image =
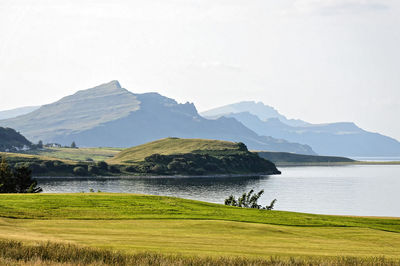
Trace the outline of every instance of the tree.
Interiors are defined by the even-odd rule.
[[[237,199],[232,195],[231,195],[226,199],[225,200],[225,205],[238,207],[247,208],[264,209],[268,210],[272,210],[277,200],[275,199],[273,200],[269,206],[263,207],[262,206],[258,204],[258,199],[263,195],[264,191],[264,190],[259,191],[258,193],[254,193],[254,190],[251,190],[247,193],[243,193],[242,196]]]
[[[37,148],[42,149],[43,147],[43,141],[41,140],[40,139],[37,145]]]
[[[77,146],[74,140],[73,142],[72,142],[70,147],[73,148],[77,148]]]
[[[3,156],[0,166],[0,193],[12,193],[14,185],[13,184],[13,174],[11,170],[4,157]]]
[[[32,178],[32,171],[27,167],[23,165],[17,167],[12,171],[3,156],[0,166],[0,193],[38,193],[43,192],[41,188],[37,186],[37,181]]]

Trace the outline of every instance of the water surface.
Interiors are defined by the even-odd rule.
[[[314,213],[371,216],[387,216],[400,217],[400,165],[349,165],[351,166],[313,167],[280,167],[282,175],[254,177],[216,178],[179,178],[175,177],[161,178],[128,178],[118,179],[114,178],[88,179],[39,179],[39,184],[47,193],[72,192],[87,192],[91,189],[109,192],[137,193],[172,196],[216,203],[223,203],[225,198],[232,194],[237,196],[251,189],[258,191],[264,188],[265,192],[259,203],[265,205],[275,198],[277,199],[276,209],[292,211]]]

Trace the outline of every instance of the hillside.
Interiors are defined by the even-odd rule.
[[[14,118],[0,121],[0,125],[11,127],[17,129],[34,142],[41,140],[45,143],[59,143],[63,145],[70,145],[74,140],[79,147],[131,147],[159,139],[169,137],[216,139],[245,143],[251,149],[292,152],[306,154],[315,154],[309,146],[270,137],[260,136],[233,118],[222,118],[214,120],[206,119],[199,115],[194,105],[190,103],[180,104],[174,100],[155,93],[135,94],[121,87],[118,81],[113,81],[90,89],[80,91],[51,104],[45,105],[30,113]]]
[[[6,110],[0,111],[0,119],[6,119],[13,118],[18,116],[27,114],[36,110],[39,109],[39,106],[26,106],[28,107],[14,108],[16,109]]]
[[[134,147],[124,150],[119,153],[113,158],[109,160],[109,162],[116,163],[123,163],[126,161],[137,162],[144,161],[146,157],[154,154],[167,155],[180,154],[184,154],[191,153],[197,151],[240,151],[241,149],[240,144],[227,141],[210,140],[200,139],[191,139],[169,138],[159,140],[155,141]]]
[[[29,141],[23,136],[21,134],[10,128],[6,128],[0,127],[0,151],[4,152],[5,151],[18,151],[20,150],[29,148],[31,145],[30,141]]]
[[[246,146],[242,143],[236,143],[224,141],[196,139],[167,138],[124,150],[108,161],[108,163],[121,165],[126,164],[130,165],[136,169],[150,169],[146,172],[163,175],[184,175],[229,174],[256,174],[260,173],[269,174],[280,174],[274,164],[260,157],[256,154],[248,151]]]
[[[339,156],[367,157],[388,156],[400,156],[400,142],[392,138],[376,133],[369,132],[362,129],[353,123],[347,122],[320,124],[300,123],[293,123],[293,120],[288,120],[278,113],[271,113],[269,106],[260,107],[260,103],[244,102],[247,104],[235,104],[219,109],[214,109],[203,114],[212,114],[218,117],[234,118],[258,134],[284,139],[293,142],[305,144],[311,146],[316,153],[320,155]],[[223,113],[227,111],[231,111],[228,113]],[[263,109],[265,113],[263,116]]]

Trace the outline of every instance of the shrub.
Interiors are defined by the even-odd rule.
[[[44,167],[40,166],[42,165],[34,162],[29,162],[25,164],[27,165],[26,166],[31,169],[34,174],[39,174],[44,173],[48,170],[47,169],[45,165],[43,165]]]
[[[87,169],[82,166],[78,166],[74,168],[73,171],[74,175],[80,176],[84,176],[87,175],[88,171],[87,173]]]
[[[254,190],[251,190],[247,193],[243,193],[242,196],[237,199],[232,195],[230,196],[226,199],[225,200],[224,204],[229,206],[233,206],[245,208],[250,208],[261,209],[272,210],[277,200],[275,199],[271,202],[269,206],[268,205],[264,207],[258,204],[258,200],[262,195],[264,192],[264,190],[259,191],[258,193],[254,194]]]
[[[100,172],[98,167],[93,165],[89,165],[91,166],[88,166],[88,171],[90,174],[94,174],[95,175],[100,173],[98,172]]]
[[[153,172],[159,174],[163,173],[168,169],[165,166],[160,164],[158,164],[154,165],[154,166],[150,168],[151,172]]]
[[[101,161],[97,163],[97,167],[101,170],[106,171],[108,170],[108,164],[106,162],[102,161]]]
[[[120,173],[120,170],[117,166],[113,165],[109,165],[108,167],[108,171],[112,173]]]
[[[186,163],[176,159],[173,160],[173,161],[169,163],[167,167],[169,170],[176,171],[184,170],[186,167]]]
[[[134,166],[128,166],[124,168],[124,171],[131,173],[136,173],[137,172],[137,168]]]

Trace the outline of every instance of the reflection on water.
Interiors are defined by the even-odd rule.
[[[274,198],[279,199],[275,207],[280,210],[328,214],[338,214],[376,216],[395,216],[400,217],[400,165],[381,166],[367,165],[355,165],[353,166],[318,167],[292,167],[280,168],[282,175],[277,176],[219,178],[175,178],[171,177],[165,178],[126,178],[118,179],[114,178],[108,179],[101,178],[95,179],[39,179],[39,185],[48,193],[89,191],[89,189],[100,190],[104,192],[113,192],[136,193],[172,196],[218,203],[222,203],[226,197],[232,194],[237,196],[252,189],[257,190],[265,189],[265,193],[260,200],[261,204],[266,205]]]
[[[72,180],[68,178],[52,180],[48,179],[40,179],[39,184],[46,193],[73,192],[88,192],[90,188],[95,191],[133,193],[172,196],[177,197],[211,202],[216,203],[223,203],[225,198],[231,194],[238,195],[252,188],[258,188],[262,186],[262,182],[265,182],[271,177],[267,176],[260,177],[243,177],[221,178],[178,178],[174,177],[152,178],[124,178],[118,179],[114,178],[108,179],[76,179]]]

